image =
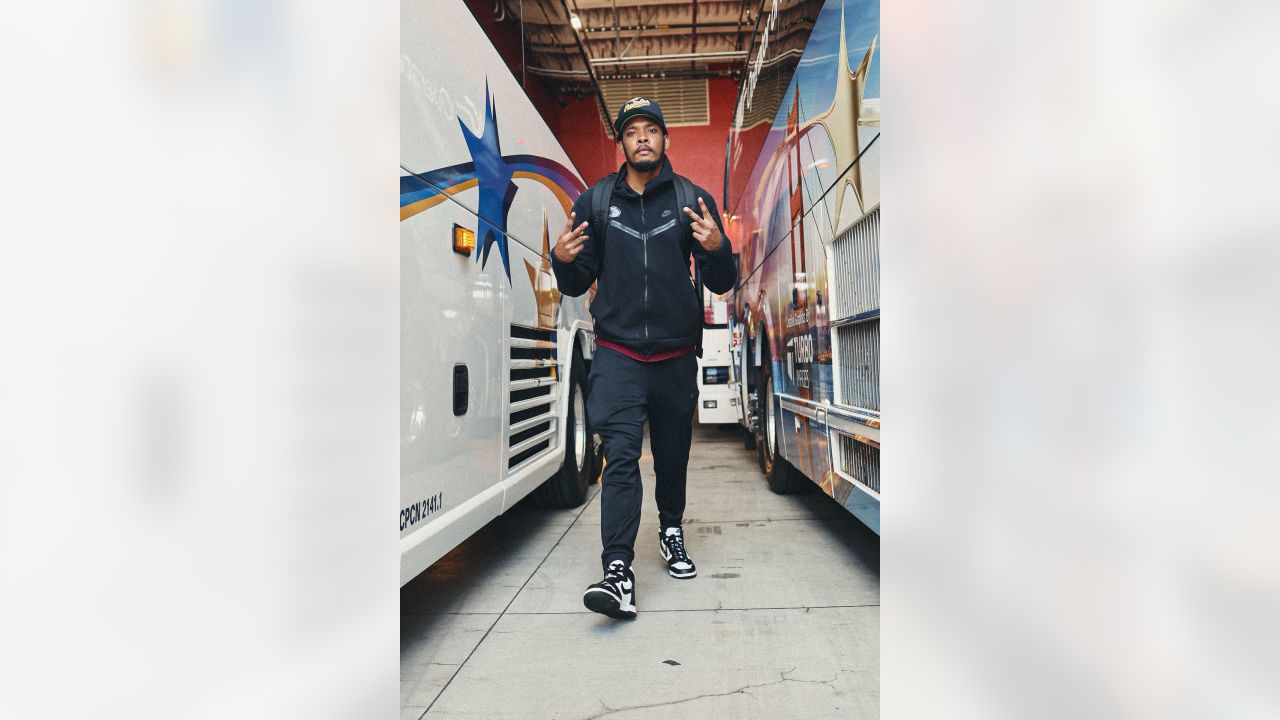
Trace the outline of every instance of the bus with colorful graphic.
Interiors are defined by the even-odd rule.
[[[748,72],[740,91],[726,156],[726,221],[740,253],[740,279],[730,316],[733,368],[729,382],[738,400],[739,420],[747,430],[770,488],[781,493],[797,492],[816,485],[878,534],[880,513],[879,290],[880,157],[879,0],[816,0],[773,5],[752,48]],[[811,21],[813,27],[802,49],[770,46],[768,34],[783,23]]]
[[[600,471],[601,459],[586,418],[587,366],[594,348],[589,293],[575,299],[560,296],[550,265],[550,251],[584,182],[462,0],[403,0],[401,4],[400,279],[401,296],[400,413],[401,499],[399,513],[402,586],[502,512],[532,493],[543,506],[580,506]]]

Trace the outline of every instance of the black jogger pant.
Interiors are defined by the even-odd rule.
[[[692,416],[697,404],[697,360],[693,352],[668,361],[640,362],[606,347],[599,347],[590,366],[588,412],[594,431],[601,436],[606,463],[602,478],[601,505],[602,566],[607,567],[612,560],[621,559],[630,565],[634,557],[634,546],[640,521],[643,493],[638,463],[642,451],[644,422],[649,421],[650,442],[656,478],[656,498],[661,527],[680,526],[683,520],[687,465],[692,433]]]

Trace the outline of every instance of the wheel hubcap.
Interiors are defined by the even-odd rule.
[[[575,385],[573,395],[574,421],[573,434],[576,467],[580,473],[585,467],[587,438],[584,403],[580,387]]]
[[[773,393],[771,385],[772,379],[770,376],[766,381],[770,384],[766,387],[765,398],[765,404],[767,449],[771,459],[775,452],[775,413],[773,403]]]

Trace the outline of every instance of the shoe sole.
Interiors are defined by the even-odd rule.
[[[635,605],[621,605],[617,599],[603,591],[589,591],[583,595],[584,606],[591,611],[609,616],[616,619],[634,619],[637,613]]]

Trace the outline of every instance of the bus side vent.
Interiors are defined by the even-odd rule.
[[[556,406],[559,372],[555,331],[518,325],[511,325],[508,419],[508,470],[513,470],[551,448],[557,435],[558,425]]]
[[[879,261],[878,244],[880,211],[878,205],[839,235],[832,243],[833,261],[831,317],[834,338],[836,371],[838,377],[836,402],[843,405],[879,412],[879,327],[880,317],[879,294]]]
[[[836,348],[840,365],[840,394],[838,400],[841,404],[870,410],[879,411],[879,319],[867,322],[837,327],[835,331]]]
[[[879,309],[879,287],[880,273],[878,245],[880,210],[877,206],[852,225],[833,241],[834,273],[830,280],[832,287],[832,318],[847,318],[865,314]]]
[[[878,494],[880,490],[879,477],[879,449],[875,447],[859,442],[846,435],[840,435],[840,467],[841,471],[862,485]]]

